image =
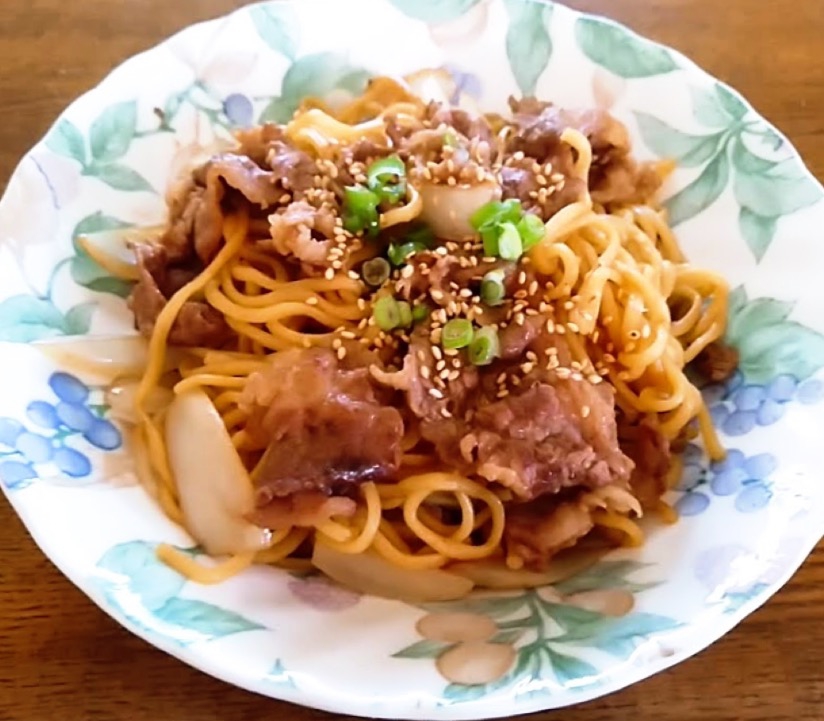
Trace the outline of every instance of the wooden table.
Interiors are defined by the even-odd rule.
[[[43,558],[6,502],[0,500],[0,720],[34,721],[84,719],[147,721],[204,721],[285,718],[305,721],[333,716],[279,703],[232,688],[180,664],[127,633],[97,609]],[[820,546],[791,583],[759,612],[697,658],[634,687],[582,707],[530,718],[572,721],[624,721],[628,718],[661,721],[735,721],[766,719],[773,721],[820,721],[824,716],[824,546]],[[788,134],[819,178],[824,178],[824,58],[821,48],[824,2],[817,0],[569,0],[578,9],[607,14],[686,53],[713,74],[739,88],[759,110]],[[0,95],[5,109],[0,128],[0,184],[4,184],[20,156],[43,134],[54,118],[73,98],[98,82],[112,66],[189,23],[222,14],[244,4],[241,0],[200,0],[196,3],[161,0],[1,0],[0,5]]]

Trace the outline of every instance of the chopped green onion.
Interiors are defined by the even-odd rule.
[[[401,312],[397,301],[391,296],[384,296],[377,300],[373,307],[373,316],[378,327],[382,330],[388,332],[399,326],[401,321]]]
[[[389,278],[391,271],[390,265],[385,258],[377,257],[363,263],[361,270],[361,274],[365,282],[372,287],[379,287]]]
[[[501,258],[512,261],[516,260],[523,254],[523,249],[521,237],[515,225],[510,222],[501,223],[500,230],[500,234],[498,238],[498,254]]]
[[[490,306],[500,306],[504,301],[505,297],[504,276],[504,272],[499,269],[487,272],[484,276],[481,283],[480,291],[480,295],[483,302]]]
[[[497,257],[499,253],[499,244],[498,239],[499,235],[499,231],[497,227],[493,227],[483,231],[481,234],[483,244],[484,256],[489,257]]]
[[[428,248],[433,245],[435,238],[433,233],[429,227],[421,223],[413,226],[405,235],[403,240],[406,242],[417,242]]]
[[[352,233],[356,233],[364,231],[370,236],[374,237],[379,232],[379,217],[377,208],[381,199],[374,193],[363,186],[347,186],[344,190],[345,194],[343,212],[343,228]]]
[[[398,246],[394,244],[390,244],[387,251],[388,258],[395,267],[403,265],[410,256],[427,249],[425,245],[417,241],[411,241]]]
[[[429,305],[423,304],[417,305],[412,308],[412,318],[415,323],[421,322],[425,320],[429,317],[430,311]]]
[[[472,342],[474,335],[473,325],[468,319],[462,318],[454,318],[446,323],[442,329],[441,342],[442,346],[446,349],[458,349],[466,347]]]
[[[539,243],[543,238],[545,234],[545,226],[542,220],[536,215],[531,213],[526,213],[517,225],[517,229],[521,237],[523,250],[527,251]]]
[[[449,129],[444,133],[443,138],[443,145],[446,147],[450,147],[454,148],[459,146],[457,134],[453,130]]]
[[[397,303],[399,314],[399,318],[400,320],[398,326],[405,328],[412,326],[413,322],[413,316],[412,309],[409,303],[405,301],[398,301]]]
[[[516,199],[509,199],[504,201],[492,201],[482,206],[474,212],[470,218],[470,223],[475,230],[482,233],[487,230],[506,222],[516,223],[521,219],[523,212],[520,201]]]
[[[500,355],[500,345],[498,333],[492,326],[484,326],[477,331],[474,338],[468,348],[468,356],[471,363],[477,366],[482,366],[490,364],[494,359]]]
[[[383,201],[394,204],[403,199],[406,194],[406,169],[402,160],[397,156],[390,156],[373,162],[368,168],[366,172],[368,187]]]

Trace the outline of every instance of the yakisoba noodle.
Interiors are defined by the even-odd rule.
[[[598,203],[588,192],[593,165],[593,146],[584,132],[568,126],[559,137],[573,157],[565,181],[582,183],[582,195],[547,218],[542,237],[518,262],[531,267],[552,310],[545,318],[547,331],[565,339],[571,363],[553,370],[558,378],[611,384],[621,416],[629,423],[651,418],[665,439],[675,444],[690,434],[694,420],[712,459],[724,456],[699,391],[687,375],[685,366],[724,334],[728,289],[721,277],[686,263],[662,212],[651,204]],[[371,321],[374,302],[355,268],[381,252],[380,245],[355,235],[347,252],[348,265],[332,262],[323,272],[306,273],[280,237],[267,238],[267,229],[242,202],[224,208],[221,246],[208,265],[172,295],[155,319],[149,342],[149,361],[136,396],[141,431],[158,485],[158,499],[169,517],[182,524],[184,517],[164,438],[165,413],[146,411],[149,396],[168,379],[166,353],[170,332],[184,305],[195,298],[219,312],[231,331],[231,339],[218,348],[193,347],[180,356],[172,388],[177,395],[200,389],[209,395],[253,483],[264,465],[266,446],[255,441],[247,429],[248,414],[241,401],[249,378],[267,368],[271,355],[291,349],[328,348],[342,359],[347,341],[361,340],[380,349],[385,332]],[[220,581],[253,563],[306,565],[314,543],[344,554],[374,553],[401,569],[439,569],[452,563],[497,558],[518,569],[525,561],[505,548],[508,505],[513,502],[512,483],[490,480],[507,478],[507,469],[464,474],[444,464],[421,438],[417,422],[406,423],[398,475],[390,481],[368,481],[358,484],[353,515],[328,518],[310,527],[295,525],[272,530],[265,549],[235,555],[209,568],[167,546],[160,546],[159,557],[186,575],[205,584]],[[322,163],[331,161],[342,146],[364,140],[385,144],[388,121],[403,127],[419,124],[427,108],[399,83],[379,78],[361,98],[334,115],[321,102],[308,102],[283,129],[283,137]],[[636,520],[638,504],[612,504],[594,489],[580,497],[603,535],[626,545],[640,545],[644,535]],[[380,231],[412,222],[421,215],[424,201],[412,181],[395,207],[379,209]],[[675,483],[682,465],[676,456],[670,464],[666,482]],[[508,126],[497,136],[504,139],[517,133]]]

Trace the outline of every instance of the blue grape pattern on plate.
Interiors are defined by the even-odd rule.
[[[735,448],[728,449],[725,460],[706,464],[702,449],[694,444],[689,444],[684,453],[684,469],[678,489],[684,493],[674,505],[681,516],[697,516],[708,509],[713,498],[733,497],[734,508],[741,513],[754,513],[767,506],[773,496],[771,477],[779,465],[771,453],[760,453],[750,456]]]
[[[747,434],[757,426],[770,426],[777,422],[784,416],[788,403],[795,401],[805,405],[812,405],[824,399],[824,381],[817,378],[810,378],[800,382],[794,376],[787,374],[778,375],[765,384],[749,383],[740,372],[736,372],[726,383],[707,385],[702,391],[715,425],[727,436],[739,436]]]
[[[92,462],[83,449],[84,444],[103,451],[114,451],[122,446],[122,436],[116,426],[106,418],[107,407],[102,401],[100,389],[88,386],[75,376],[58,370],[49,376],[48,385],[53,395],[51,400],[34,399],[27,405],[25,423],[10,417],[0,417],[0,480],[9,490],[20,490],[36,479],[60,476],[75,479],[87,478],[92,472]]]

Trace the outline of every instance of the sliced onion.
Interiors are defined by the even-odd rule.
[[[140,277],[135,256],[132,247],[132,243],[157,243],[163,231],[163,226],[144,226],[140,227],[117,229],[82,235],[77,238],[78,244],[93,260],[111,275],[122,280],[135,281]]]
[[[114,380],[107,389],[105,395],[106,404],[110,407],[110,416],[122,422],[134,424],[138,423],[139,419],[137,415],[135,399],[140,380],[136,378],[122,377]],[[149,415],[153,415],[170,405],[174,397],[173,391],[163,386],[155,386],[149,393],[144,402],[143,408]]]
[[[453,600],[466,597],[475,585],[469,579],[436,569],[406,569],[392,564],[370,550],[360,554],[344,554],[317,541],[314,548],[312,562],[318,569],[337,582],[361,593],[413,603],[423,603]]]
[[[144,337],[135,334],[118,336],[78,336],[37,341],[32,345],[65,368],[102,377],[109,383],[122,376],[141,376],[148,362],[148,343]],[[167,369],[174,367],[179,352],[167,350],[166,357]]]
[[[428,225],[437,237],[447,240],[461,241],[472,237],[476,234],[469,221],[473,213],[488,202],[500,199],[501,187],[494,181],[485,181],[473,186],[452,186],[440,184],[425,183],[418,187],[422,202],[422,210],[419,218]]]
[[[411,91],[426,103],[433,101],[449,105],[458,88],[452,76],[445,68],[431,69],[420,70],[408,75],[404,79],[410,87]]]
[[[503,561],[485,560],[449,565],[449,571],[472,580],[477,586],[494,589],[511,589],[534,588],[561,582],[594,565],[605,554],[605,549],[575,549],[557,554],[550,562],[549,568],[545,571],[532,571],[525,569],[512,569],[506,566]]]
[[[248,474],[214,405],[202,389],[194,389],[177,395],[168,410],[165,427],[166,441],[171,469],[176,483],[185,524],[192,536],[211,554],[236,554],[263,549],[267,544],[271,533],[248,522],[245,518],[253,509],[254,501],[253,487]]]

